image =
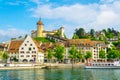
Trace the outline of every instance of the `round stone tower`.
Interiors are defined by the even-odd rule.
[[[37,37],[43,37],[44,24],[42,23],[41,18],[37,23]]]
[[[61,27],[60,30],[60,36],[63,37],[64,37],[64,27]]]

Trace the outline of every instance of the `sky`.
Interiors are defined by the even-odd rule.
[[[44,29],[46,30],[50,30],[59,29],[62,25],[65,29],[65,33],[69,39],[70,38],[71,38],[76,28],[83,28],[86,30],[84,31],[89,31],[91,29],[100,30],[110,28],[116,28],[114,29],[120,31],[120,0],[0,0],[0,42],[2,42],[10,40],[12,38],[16,37],[23,36],[26,34],[30,35],[31,34],[31,30],[36,30],[36,25],[37,21],[41,18],[44,24]]]

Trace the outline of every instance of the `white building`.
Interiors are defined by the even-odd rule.
[[[20,62],[25,62],[23,61],[28,62],[34,62],[43,63],[44,61],[44,55],[43,50],[41,50],[38,43],[29,36],[28,35],[24,41],[11,41],[11,43],[8,51],[9,53],[9,57],[11,58],[15,56],[18,60]]]

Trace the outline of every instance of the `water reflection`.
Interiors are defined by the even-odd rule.
[[[119,69],[29,69],[27,70],[1,70],[0,73],[0,80],[120,80],[120,75],[119,77],[120,71]]]

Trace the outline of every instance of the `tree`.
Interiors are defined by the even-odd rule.
[[[115,50],[109,49],[107,56],[108,59],[116,59],[118,57],[120,57],[120,56],[117,50]],[[117,55],[117,53],[118,53],[118,54]]]
[[[3,58],[6,62],[8,58],[9,58],[8,53],[4,52],[3,54]]]
[[[112,31],[109,27],[107,30],[107,32],[112,33]]]
[[[78,50],[77,57],[79,60],[82,60],[83,56],[80,50],[79,52]]]
[[[3,51],[0,51],[0,60],[2,60],[3,59],[2,54],[3,56]]]
[[[15,55],[13,58],[13,61],[17,62],[18,60]]]
[[[65,48],[62,46],[57,46],[54,50],[55,54],[53,55],[59,60],[57,61],[61,61],[63,59],[65,51]]]
[[[70,55],[69,57],[70,57],[72,61],[76,61],[74,60],[77,58],[77,54],[78,52],[76,47],[74,46],[76,45],[72,45],[69,51]],[[73,63],[74,62],[72,62],[72,63]]]
[[[107,32],[106,29],[101,30],[104,32],[105,35],[105,37]]]
[[[104,50],[101,49],[99,52],[99,58],[104,59],[106,58],[106,54]]]
[[[85,32],[84,28],[80,28],[75,30],[76,35],[80,38],[84,38],[85,36]]]
[[[78,34],[77,36],[75,32],[72,38],[73,39],[79,39]]]
[[[88,59],[92,58],[92,52],[88,51],[87,51],[85,56],[84,56],[87,61],[88,61]]]
[[[91,37],[94,37],[95,32],[94,29],[91,29],[90,32]]]
[[[52,49],[48,49],[47,52],[47,56],[50,61],[51,64],[51,60],[53,56],[53,50]]]

